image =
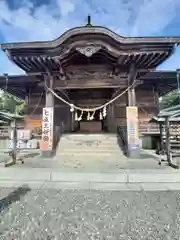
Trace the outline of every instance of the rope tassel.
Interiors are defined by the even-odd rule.
[[[82,120],[83,112],[84,111],[81,111],[81,115],[78,117],[78,121],[81,121]]]
[[[107,113],[106,108],[105,106],[103,109],[103,117],[106,117]]]
[[[93,120],[94,119],[95,111],[94,111],[90,117],[90,120]]]
[[[74,105],[72,103],[70,106],[70,112],[74,112]]]
[[[90,118],[90,112],[88,112],[87,119],[89,122]]]
[[[75,121],[78,121],[78,115],[76,110],[75,115]]]

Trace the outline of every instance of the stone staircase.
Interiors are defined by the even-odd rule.
[[[122,159],[126,159],[118,143],[118,138],[116,134],[105,134],[101,133],[103,134],[66,134],[62,135],[62,136],[59,143],[56,154],[55,159],[59,161],[72,161],[81,160],[84,162],[88,161],[92,162],[98,160],[102,162],[107,160],[110,161]]]
[[[60,169],[64,171],[87,172],[110,172],[112,173],[120,170],[121,169],[154,169],[161,168],[163,167],[158,165],[157,157],[153,157],[152,154],[142,151],[138,159],[128,159],[124,154],[119,145],[119,140],[117,134],[107,134],[99,133],[97,134],[63,134],[59,142],[54,160],[50,159],[48,167],[54,167]],[[37,161],[44,164],[47,161]],[[35,164],[37,167],[37,162]]]

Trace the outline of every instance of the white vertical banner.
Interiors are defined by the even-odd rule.
[[[54,135],[53,131],[54,119],[54,108],[50,107],[45,107],[47,108],[43,108],[42,121],[42,137],[41,150],[45,151],[52,150],[53,150],[53,135]]]
[[[127,123],[127,132],[128,144],[131,150],[134,150],[139,149],[139,137],[138,120],[138,108],[135,106],[128,106],[130,107],[126,107]]]

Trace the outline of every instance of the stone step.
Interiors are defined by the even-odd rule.
[[[83,140],[71,140],[63,139],[58,142],[60,143],[70,143],[74,144],[72,143],[79,144],[83,144],[81,143],[90,144],[109,144],[114,143],[112,144],[118,143],[119,140],[117,139],[111,141],[107,140],[100,140],[102,141],[98,140],[85,140],[87,139]]]
[[[65,148],[67,149],[62,149],[62,151],[63,152],[107,152],[112,153],[110,152],[115,152],[119,153],[117,152],[122,152],[122,150],[120,149],[110,149],[112,150],[107,149],[103,149],[91,148],[87,149],[83,148]],[[59,148],[58,151],[58,152],[61,152],[61,151],[59,151]]]
[[[59,143],[58,147],[66,148],[69,147],[67,148],[76,147],[82,148],[80,147],[85,148],[120,148],[118,144],[117,143],[115,144],[79,144],[73,143],[75,144],[69,143]]]
[[[98,140],[94,139],[90,140],[86,139],[77,140],[76,138],[76,140],[72,139],[62,139],[58,142],[73,142],[71,143],[75,142],[80,143],[82,142],[87,143],[85,142],[90,143],[116,143],[120,140],[119,139],[107,140],[106,139],[102,140]]]
[[[94,148],[92,147],[97,148],[101,147],[104,148],[118,148],[120,147],[118,143],[110,144],[89,144],[85,143],[79,144],[73,143],[75,144],[69,143],[60,143],[59,142],[58,147],[62,147],[61,146],[64,148],[70,148],[74,147],[79,148]]]
[[[116,134],[65,134],[61,137],[56,154],[56,158],[60,158],[75,159],[75,160],[80,157],[82,157],[85,161],[89,156],[93,162],[94,161],[99,158],[103,160],[104,157],[113,158],[119,159],[120,158],[124,159],[124,155],[118,144],[118,139]]]
[[[74,133],[70,134],[63,134],[62,137],[113,137],[118,135],[115,133],[109,134],[111,133],[99,133],[101,134],[97,133],[91,133],[87,134],[89,133],[85,133],[79,134],[81,133],[77,134],[72,134]]]
[[[61,139],[63,139],[72,140],[70,139],[74,140],[78,139],[76,140],[82,140],[80,139],[85,140],[113,140],[118,138],[118,136],[114,135],[116,136],[107,137],[109,136],[89,136],[83,135],[85,136],[62,136]]]
[[[56,156],[54,160],[57,161],[63,165],[64,162],[66,166],[67,165],[71,165],[75,163],[77,164],[78,163],[87,167],[88,166],[95,167],[95,169],[104,167],[108,168],[107,163],[108,163],[111,165],[123,163],[127,162],[127,159],[123,156],[119,156],[113,155],[115,156],[103,155],[88,155],[90,156],[84,155],[58,155],[60,156]],[[111,159],[111,163],[110,161]]]
[[[102,140],[98,139],[100,140],[94,139],[89,140],[91,139],[78,139],[80,140],[76,139],[60,139],[59,143],[60,142],[88,142],[103,143],[104,142],[109,143],[113,142],[117,142],[120,140],[118,138],[114,139],[109,139],[111,140],[107,139],[100,139]]]
[[[56,151],[59,152],[69,152],[67,151],[72,152],[80,152],[78,151],[83,152],[81,151],[86,152],[111,152],[109,153],[113,152],[112,153],[116,152],[118,153],[123,151],[120,149],[109,149],[97,148],[99,149],[95,148],[88,149],[86,148],[66,148],[62,149],[64,148],[60,148]]]
[[[81,141],[85,142],[83,141],[87,142],[85,141],[90,142],[107,142],[118,141],[119,139],[120,138],[106,139],[90,139],[86,138],[80,139],[70,139],[72,138],[69,139],[65,138],[61,138],[59,142],[65,141],[76,142],[81,142]]]
[[[102,141],[98,141],[94,140],[91,141],[85,140],[78,141],[74,140],[63,140],[59,141],[59,143],[63,143],[76,144],[93,144],[97,145],[102,144],[116,144],[118,143],[118,139],[111,141],[105,141],[107,140]]]
[[[74,144],[62,143],[58,145],[58,148],[101,148],[108,149],[106,148],[113,149],[117,149],[121,147],[116,143],[117,144],[101,144],[97,145],[93,144]]]
[[[78,138],[67,138],[63,137],[61,138],[60,139],[60,140],[64,140],[71,141],[69,140],[74,141],[111,141],[119,139],[118,137],[110,138],[90,138],[86,137]]]
[[[56,157],[61,156],[77,156],[81,155],[89,157],[87,156],[106,156],[111,157],[115,156],[120,157],[124,156],[124,154],[120,152],[120,153],[103,152],[85,152],[81,151],[83,152],[60,152],[62,153],[58,152],[56,153]]]

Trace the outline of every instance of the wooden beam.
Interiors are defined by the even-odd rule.
[[[112,94],[111,99],[113,99],[114,98],[122,92],[122,88],[120,86],[120,88],[115,90]],[[135,88],[143,84],[144,82],[140,80],[136,80],[135,85],[134,83],[134,88]]]
[[[132,64],[130,67],[129,71],[129,75],[128,80],[127,82],[128,86],[132,85],[135,80],[137,75],[137,71],[135,67],[135,64]],[[136,101],[135,92],[134,86],[132,86],[128,91],[128,106],[134,106],[136,105]]]
[[[70,80],[65,82],[66,81],[56,80],[54,82],[54,88],[59,89],[79,89],[96,88],[119,88],[123,89],[127,87],[127,79],[123,78],[116,80],[112,79],[108,79],[92,80],[85,80],[85,81],[77,79]],[[139,84],[143,82],[137,80],[136,84]]]

